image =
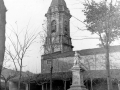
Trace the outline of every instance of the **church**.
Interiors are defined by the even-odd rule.
[[[105,52],[106,52],[104,48],[99,48],[87,49],[75,51],[73,51],[73,48],[70,35],[70,19],[72,15],[71,15],[69,10],[67,7],[65,0],[52,0],[51,4],[46,14],[45,15],[47,19],[47,36],[45,40],[44,49],[44,55],[40,56],[42,57],[41,62],[41,74],[35,76],[40,84],[42,90],[51,90],[70,90],[70,88],[78,90],[78,88],[73,88],[77,86],[77,84],[73,85],[74,83],[73,83],[75,79],[77,76],[74,77],[74,74],[79,75],[73,72],[75,72],[75,69],[71,68],[74,67],[75,62],[74,62],[76,58],[79,59],[80,63],[80,68],[78,72],[81,74],[80,83],[81,86],[80,86],[79,90],[106,90],[107,88],[107,79],[105,68],[106,68],[105,61]],[[110,60],[112,64],[111,65],[111,75],[113,83],[114,90],[120,90],[119,82],[120,76],[120,75],[119,64],[117,68],[116,63],[113,62],[115,59],[117,63],[119,63],[117,61],[120,60],[120,46],[111,46],[110,49]],[[37,90],[37,86],[40,87],[34,83],[32,83],[30,84],[34,86],[30,88],[32,88],[35,90]],[[79,81],[79,78],[76,80]],[[75,83],[79,83],[79,82],[75,82]],[[76,54],[77,52],[77,56]]]

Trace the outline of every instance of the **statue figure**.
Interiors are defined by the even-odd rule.
[[[79,61],[80,57],[78,53],[77,52],[77,51],[75,51],[74,63],[74,67],[75,66],[80,64],[80,59]]]

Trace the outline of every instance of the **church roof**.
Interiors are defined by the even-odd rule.
[[[96,79],[94,78],[106,78],[107,77],[106,70],[88,70],[90,71],[85,71],[84,74],[84,79],[92,78]],[[113,79],[117,79],[120,80],[120,69],[110,69],[111,78]]]
[[[50,4],[51,8],[53,6],[57,6],[61,5],[66,6],[66,4],[64,0],[52,0],[51,5]]]
[[[56,52],[51,54],[42,55],[42,60],[43,60],[51,59],[51,55],[53,60],[54,57],[54,59],[57,58],[61,58],[70,57],[74,57],[75,51],[73,51],[62,53],[59,51],[60,52]],[[82,56],[92,55],[99,54],[104,54],[106,52],[104,48],[95,48],[91,49],[87,49],[79,50],[77,52]],[[110,50],[111,54],[113,52],[120,52],[120,45],[115,45],[117,46],[110,46]]]

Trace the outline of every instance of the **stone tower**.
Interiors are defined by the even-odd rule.
[[[47,18],[47,35],[46,40],[44,46],[44,54],[47,54],[60,51],[63,52],[72,51],[73,47],[71,42],[70,33],[70,21],[71,15],[68,8],[67,8],[66,4],[64,0],[52,0],[52,1],[47,13],[45,15]]]

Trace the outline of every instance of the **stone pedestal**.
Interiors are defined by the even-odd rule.
[[[70,88],[70,89],[67,90],[87,90],[84,85],[83,82],[83,77],[82,72],[83,74],[81,67],[80,68],[80,63],[79,58],[77,53],[76,52],[74,60],[74,64],[72,68],[71,67],[72,75],[72,84]]]
[[[81,70],[79,66],[73,66],[71,70],[72,72],[72,84],[70,88],[70,89],[67,90],[87,90],[84,85],[83,82],[83,76]]]

